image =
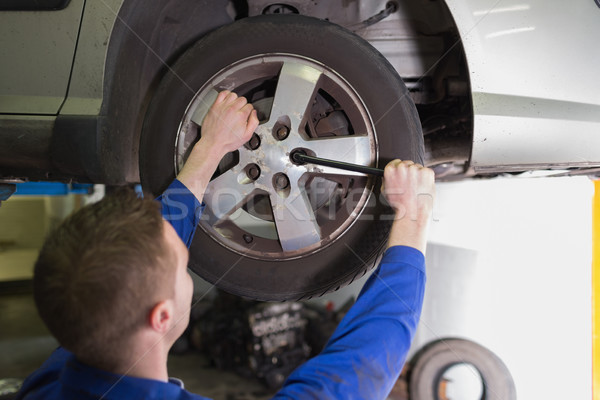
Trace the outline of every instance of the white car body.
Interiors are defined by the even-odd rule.
[[[447,0],[448,6],[458,26],[469,66],[474,114],[474,134],[471,164],[476,171],[519,170],[525,169],[598,166],[600,159],[600,80],[598,76],[600,53],[597,40],[600,36],[600,8],[593,1],[491,0]]]

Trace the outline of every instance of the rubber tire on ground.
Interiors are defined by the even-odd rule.
[[[426,346],[413,357],[409,379],[409,399],[414,400],[427,400],[438,399],[438,388],[439,382],[445,371],[454,365],[464,363],[470,364],[477,369],[481,377],[484,390],[482,400],[493,399],[512,400],[516,399],[516,389],[511,374],[500,358],[488,349],[472,341],[461,339],[444,339],[432,343]]]
[[[217,72],[242,59],[259,54],[280,53],[299,55],[315,60],[335,70],[356,90],[365,104],[375,125],[379,156],[378,164],[381,168],[389,161],[396,158],[423,163],[423,138],[418,114],[403,82],[389,62],[366,41],[337,25],[313,18],[296,15],[266,15],[241,20],[215,31],[199,40],[188,49],[164,76],[152,100],[145,118],[141,141],[140,170],[143,187],[157,195],[167,187],[175,176],[173,164],[175,138],[179,124],[188,105],[196,92]],[[190,252],[190,268],[206,280],[231,293],[259,300],[282,300],[299,299],[322,295],[347,284],[367,272],[383,248],[391,225],[389,208],[380,203],[378,182],[373,189],[377,204],[368,210],[335,242],[312,254],[293,260],[262,260],[241,256],[220,244],[201,229],[197,230]]]

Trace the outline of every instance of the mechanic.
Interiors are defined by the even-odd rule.
[[[256,111],[244,98],[226,91],[219,94],[204,120],[202,136],[193,149],[182,171],[158,201],[139,198],[132,192],[122,192],[83,208],[70,217],[48,237],[36,263],[34,279],[34,297],[41,317],[61,345],[39,369],[26,379],[17,399],[205,399],[185,390],[181,381],[167,376],[167,358],[169,349],[188,325],[193,288],[191,276],[187,272],[188,252],[203,206],[200,201],[210,178],[222,157],[247,142],[258,125]],[[341,322],[322,352],[294,371],[274,399],[385,399],[391,390],[401,371],[420,316],[425,286],[424,252],[434,193],[434,176],[431,170],[409,161],[394,160],[385,167],[383,191],[396,216],[383,257],[377,270],[368,280],[354,305]]]

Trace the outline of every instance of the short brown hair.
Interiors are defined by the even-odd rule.
[[[174,271],[169,263],[173,257],[163,237],[163,225],[158,202],[140,198],[131,190],[122,189],[94,204],[84,207],[68,218],[48,236],[35,265],[34,280],[34,297],[40,316],[61,345],[72,352],[82,361],[100,368],[114,370],[127,360],[128,340],[133,332],[147,320],[150,310],[162,296],[171,296],[174,286]]]

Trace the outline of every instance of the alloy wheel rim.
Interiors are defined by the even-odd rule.
[[[290,160],[290,152],[300,149],[311,155],[363,165],[375,165],[378,157],[374,125],[363,101],[350,84],[332,69],[314,60],[291,54],[263,54],[242,60],[219,71],[197,92],[188,106],[179,127],[175,147],[174,165],[178,173],[200,133],[203,119],[219,91],[227,89],[246,96],[258,111],[260,123],[250,143],[223,159],[207,188],[204,197],[205,209],[200,226],[212,239],[233,251],[253,258],[278,260],[295,258],[319,251],[336,241],[361,217],[371,198],[374,180],[362,174],[313,165],[297,165]]]

